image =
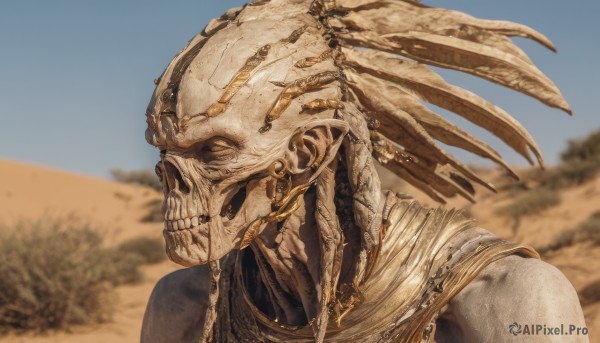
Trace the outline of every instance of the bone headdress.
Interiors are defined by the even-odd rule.
[[[160,78],[147,113],[149,126],[146,140],[161,148],[171,144],[191,145],[187,130],[197,130],[207,118],[232,113],[236,120],[227,119],[230,126],[241,125],[248,131],[265,131],[273,125],[298,127],[314,118],[314,111],[341,107],[343,102],[355,105],[365,119],[374,124],[369,140],[373,145],[373,155],[387,167],[437,200],[457,194],[471,198],[469,181],[486,184],[438,145],[436,141],[459,147],[496,162],[512,172],[499,154],[486,144],[422,105],[427,102],[452,111],[493,133],[532,163],[531,151],[541,165],[543,160],[536,144],[527,131],[506,112],[469,91],[447,83],[425,64],[467,72],[527,94],[550,106],[572,112],[557,88],[509,38],[515,36],[530,38],[553,50],[554,46],[545,36],[526,26],[505,21],[483,20],[455,11],[428,7],[416,1],[339,0],[331,1],[272,0],[254,2],[242,8],[232,9],[220,18],[214,20],[177,55]],[[314,91],[316,87],[329,89],[326,95]],[[259,143],[265,135],[253,135]]]
[[[161,150],[161,162],[156,166],[165,188],[165,234],[168,254],[174,261],[186,265],[210,263],[214,281],[219,278],[218,260],[229,252],[247,246],[267,224],[283,221],[294,209],[304,191],[315,184],[325,190],[321,196],[331,196],[336,190],[328,190],[333,173],[328,168],[342,157],[348,170],[348,182],[352,191],[354,221],[361,230],[360,252],[354,277],[357,285],[363,280],[380,237],[382,196],[373,158],[439,202],[457,194],[473,201],[473,182],[494,189],[436,142],[455,146],[491,160],[515,175],[499,154],[485,143],[423,105],[423,101],[454,112],[492,133],[532,163],[531,152],[542,165],[541,153],[529,133],[508,113],[471,92],[447,83],[426,64],[463,71],[508,87],[570,113],[570,109],[557,88],[510,39],[514,36],[527,37],[555,50],[548,38],[528,27],[504,21],[482,20],[454,11],[429,7],[413,0],[261,0],[230,11],[209,23],[172,61],[156,82],[157,86],[148,107],[146,140]],[[324,290],[335,292],[341,241],[334,225],[321,233],[331,239],[323,253]],[[328,142],[324,153],[311,161],[315,141]],[[211,290],[211,302],[216,302],[217,281]],[[209,328],[215,316],[214,307],[207,320]],[[279,182],[288,170],[288,182]],[[327,320],[325,313],[318,320]]]

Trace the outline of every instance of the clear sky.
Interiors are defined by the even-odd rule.
[[[152,168],[158,157],[158,152],[144,141],[145,120],[144,112],[154,86],[152,80],[160,74],[173,56],[214,17],[245,2],[241,0],[183,0],[171,1],[139,0],[118,1],[114,0],[25,0],[21,1],[1,1],[0,9],[0,157],[45,165],[91,175],[107,176],[110,168],[134,169]],[[527,51],[543,72],[550,76],[560,88],[576,114],[572,118],[515,92],[453,72],[442,71],[444,77],[491,100],[513,114],[528,128],[541,147],[548,163],[556,162],[568,139],[581,136],[600,128],[600,118],[595,101],[600,95],[598,84],[600,77],[598,36],[600,32],[600,0],[583,0],[578,2],[535,0],[474,1],[470,0],[424,0],[425,4],[461,10],[482,18],[510,20],[526,24],[546,34],[559,47],[558,55],[519,38],[518,43]],[[497,140],[489,140],[511,163],[524,164],[524,160],[508,150]],[[479,159],[461,153],[467,161],[477,163]],[[489,136],[476,130],[478,135],[488,140]],[[451,115],[450,120],[464,123]]]

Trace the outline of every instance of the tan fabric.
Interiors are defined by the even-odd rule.
[[[472,221],[456,210],[427,209],[414,202],[399,202],[391,211],[382,230],[382,246],[375,265],[366,282],[358,288],[359,293],[353,292],[353,296],[341,299],[343,309],[339,328],[332,319],[328,327],[324,342],[425,342],[432,334],[436,317],[442,308],[485,267],[492,262],[508,255],[517,254],[526,257],[539,257],[537,253],[529,247],[504,241],[473,225]],[[257,309],[244,285],[242,251],[235,266],[230,266],[227,277],[223,277],[221,300],[214,342],[314,342],[314,335],[311,327],[284,327]]]

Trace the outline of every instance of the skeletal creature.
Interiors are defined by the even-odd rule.
[[[165,238],[170,259],[189,268],[167,275],[156,286],[145,314],[142,342],[417,342],[425,341],[502,342],[512,339],[507,327],[511,322],[585,325],[575,291],[559,271],[540,261],[532,248],[504,241],[477,227],[459,211],[426,208],[381,189],[375,163],[380,163],[439,202],[456,194],[473,201],[474,183],[494,189],[439,145],[438,141],[492,160],[516,176],[500,155],[485,143],[423,105],[423,101],[451,111],[488,130],[532,163],[531,152],[541,166],[543,161],[537,145],[527,131],[505,111],[469,91],[445,82],[427,64],[466,72],[522,92],[550,106],[571,112],[557,88],[509,38],[515,36],[527,37],[555,50],[548,38],[526,26],[503,21],[482,20],[454,11],[429,7],[412,0],[258,0],[215,19],[176,56],[159,79],[147,112],[147,141],[161,150],[156,170],[164,185]],[[532,337],[546,342],[554,337]]]

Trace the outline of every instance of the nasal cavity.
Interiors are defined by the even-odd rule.
[[[163,164],[166,176],[167,185],[168,187],[168,191],[174,190],[174,189],[186,194],[190,193],[190,188],[183,179],[181,173],[177,167],[173,164],[167,161],[164,161]]]

